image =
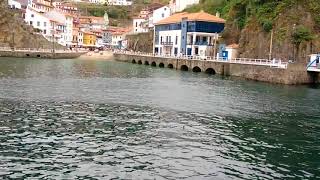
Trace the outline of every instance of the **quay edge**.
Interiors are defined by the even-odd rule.
[[[144,64],[156,66],[161,66],[175,69],[180,70],[199,71],[199,68],[203,72],[214,73],[226,76],[232,76],[239,77],[250,80],[272,83],[289,85],[312,84],[316,83],[320,83],[320,73],[313,73],[307,72],[306,68],[306,64],[300,63],[296,63],[288,64],[288,67],[286,69],[250,64],[241,64],[224,62],[197,60],[176,59],[172,58],[166,58],[147,56],[136,55],[126,54],[114,53],[114,57],[116,61],[132,63],[133,59],[137,64]]]
[[[54,53],[50,52],[46,52],[28,51],[0,51],[0,57],[7,57],[26,58],[39,58],[58,59],[71,59],[80,57],[82,55],[88,53],[86,52],[58,52]]]

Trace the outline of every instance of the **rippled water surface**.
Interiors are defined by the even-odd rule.
[[[16,59],[0,58],[0,179],[315,179],[320,178],[320,87],[274,85],[216,76],[156,68],[147,66],[105,61]]]

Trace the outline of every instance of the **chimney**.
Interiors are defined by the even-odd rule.
[[[220,14],[217,10],[216,14],[217,15],[215,16],[220,18]]]

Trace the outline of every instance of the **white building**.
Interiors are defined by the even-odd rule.
[[[102,37],[104,46],[105,45],[106,45],[110,46],[112,43],[112,31],[108,29],[104,29],[103,32]]]
[[[225,52],[221,52],[224,53],[228,53],[224,55],[222,54],[221,56],[227,59],[228,60],[229,60],[233,59],[238,58],[239,54],[238,49],[239,49],[239,45],[237,44],[233,44],[226,46]]]
[[[107,2],[108,5],[113,5],[126,6],[130,6],[134,3],[133,2],[132,0],[108,0],[108,4]]]
[[[42,13],[51,11],[54,8],[51,0],[29,0],[28,2],[32,8],[39,12],[43,12]]]
[[[101,0],[89,0],[90,3],[96,3],[96,4],[101,2],[99,1]]]
[[[112,41],[111,45],[115,48],[124,49],[127,47],[127,43],[126,36],[127,35],[129,31],[127,30],[118,30],[120,31],[112,32]]]
[[[106,23],[104,18],[102,17],[85,16],[80,16],[79,19],[81,25],[85,28],[86,28],[87,31],[98,30],[106,29]]]
[[[41,13],[38,12],[31,7],[30,6],[26,9],[25,18],[26,23],[35,28],[35,31],[43,35],[46,39],[50,41],[54,41],[60,44],[65,46],[66,44],[66,27],[65,22],[64,22],[60,20],[51,18],[52,17],[47,16],[47,14]]]
[[[44,14],[40,13],[37,12],[37,11],[30,7],[29,6],[26,10],[25,17],[25,22],[31,26],[36,29],[36,31],[40,32],[45,36],[51,36],[51,30],[50,21],[48,17],[44,16]]]
[[[218,33],[220,33],[224,30],[225,20],[215,16],[209,14],[202,11],[198,13],[178,13],[171,16],[167,18],[162,20],[155,24],[154,44],[154,48],[153,52],[156,54],[163,55],[180,56],[178,55],[199,56],[203,57],[208,56],[215,56],[215,49],[216,41],[218,37]]]
[[[20,1],[16,0],[8,0],[8,4],[11,9],[22,9],[22,5]]]
[[[136,17],[138,18],[134,18],[133,21],[133,33],[144,33],[149,31],[148,24],[148,20],[146,18],[140,17]]]
[[[200,0],[170,0],[170,4],[169,5],[172,12],[173,13],[180,12],[182,11],[188,7],[192,5],[199,4]]]
[[[54,10],[44,13],[42,13],[38,12],[38,9],[35,9],[30,6],[28,6],[26,10],[25,17],[25,21],[34,28],[40,33],[47,39],[50,41],[55,41],[60,44],[64,46],[67,46],[72,45],[73,35],[73,16],[69,14]],[[54,35],[54,40],[53,38]]]
[[[153,11],[149,18],[149,28],[153,28],[156,23],[170,16],[171,15],[171,11],[169,7],[167,6],[163,6],[163,7],[156,9]]]
[[[66,46],[72,45],[73,35],[72,30],[73,32],[73,16],[67,13],[65,13],[55,10],[45,13],[45,16],[49,18],[50,19],[54,20],[58,22],[60,22],[60,24],[65,26],[64,38],[64,42],[65,41],[63,45]]]
[[[83,32],[81,31],[79,31],[78,36],[78,44],[79,46],[83,46]]]

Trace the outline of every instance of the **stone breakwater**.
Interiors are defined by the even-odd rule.
[[[39,58],[58,59],[68,59],[77,58],[86,53],[88,52],[80,51],[82,52],[70,51],[66,51],[60,50],[53,52],[49,50],[27,50],[29,49],[21,50],[11,50],[3,49],[1,50],[0,51],[0,57],[8,57],[27,58]]]
[[[320,83],[320,77],[319,73],[313,73],[307,72],[306,68],[306,64],[296,63],[288,64],[287,68],[277,68],[269,66],[264,66],[256,64],[245,64],[235,63],[216,61],[196,60],[186,59],[166,58],[150,56],[136,55],[128,54],[114,53],[115,60],[123,62],[133,63],[170,68],[178,70],[198,72],[204,72],[212,74],[218,74],[226,76],[232,76],[244,78],[250,80],[260,81],[264,82],[281,84],[292,85],[305,84]]]

